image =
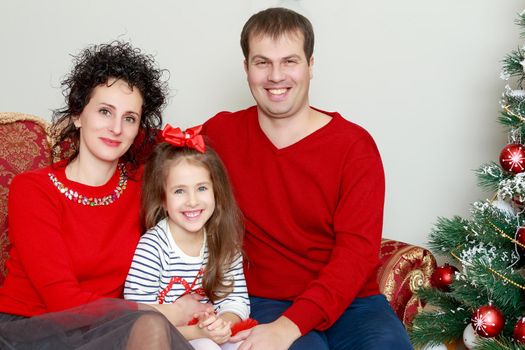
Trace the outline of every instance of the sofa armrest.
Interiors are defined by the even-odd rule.
[[[48,135],[48,122],[35,116],[20,113],[0,112],[0,156],[0,286],[2,283],[6,273],[5,263],[8,257],[9,241],[7,233],[7,202],[9,186],[14,176],[25,171],[50,165],[51,141]]]
[[[414,317],[423,307],[424,303],[415,293],[416,290],[424,286],[426,287],[430,285],[430,278],[433,271],[436,266],[436,260],[430,251],[424,248],[398,241],[387,239],[382,239],[380,255],[381,265],[378,271],[378,281],[380,290],[386,297],[392,307],[405,326],[409,327]]]

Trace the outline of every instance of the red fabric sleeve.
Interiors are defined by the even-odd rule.
[[[314,328],[324,330],[330,327],[341,315],[359,293],[366,293],[363,289],[369,280],[376,278],[376,274],[382,231],[384,196],[385,189],[383,168],[379,154],[373,143],[360,141],[353,147],[345,166],[341,183],[340,198],[334,217],[335,245],[329,263],[320,271],[318,279],[312,281],[301,295],[295,298],[294,304],[283,314],[297,324],[303,335]]]
[[[33,286],[39,293],[49,312],[60,310],[79,305],[100,298],[100,296],[82,290],[71,268],[68,251],[61,236],[60,193],[46,183],[39,182],[35,176],[18,176],[13,179],[10,187],[9,200],[9,233],[10,239],[18,254],[29,279]]]

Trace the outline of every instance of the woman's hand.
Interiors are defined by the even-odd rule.
[[[176,300],[176,302],[171,304],[148,304],[154,307],[160,312],[175,326],[182,326],[187,324],[196,314],[213,313],[213,309],[211,303],[201,303],[200,301],[204,297],[194,294],[187,294]]]
[[[185,324],[194,318],[196,314],[210,313],[214,313],[213,307],[211,303],[202,303],[201,301],[204,297],[197,294],[186,294],[175,301],[174,305],[177,305],[181,308],[184,315],[184,324]]]

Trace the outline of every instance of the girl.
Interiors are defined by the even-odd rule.
[[[189,294],[202,295],[213,304],[216,315],[212,311],[196,314],[199,324],[189,325],[185,322],[177,325],[180,332],[198,349],[212,349],[219,348],[218,344],[223,344],[222,348],[236,349],[240,343],[226,343],[231,335],[231,325],[249,317],[249,301],[243,273],[241,247],[242,228],[240,222],[240,213],[233,196],[224,166],[215,152],[204,144],[200,131],[200,126],[189,129],[184,133],[167,125],[162,134],[165,142],[158,145],[145,167],[142,201],[142,215],[145,226],[151,228],[141,237],[125,284],[124,295],[127,300],[148,303],[172,303],[182,296]]]
[[[188,349],[189,345],[163,315],[151,308],[120,300],[126,275],[141,232],[139,216],[141,176],[142,170],[138,165],[139,153],[154,143],[152,130],[162,125],[161,112],[166,100],[167,85],[153,58],[123,42],[114,42],[110,44],[88,47],[75,57],[73,70],[62,82],[67,105],[54,113],[52,130],[57,141],[53,148],[54,156],[62,159],[49,167],[21,174],[13,179],[10,189],[8,206],[9,238],[12,244],[7,265],[8,272],[0,293],[0,348],[85,349]],[[187,317],[181,310],[203,311],[202,305],[185,298],[180,305],[170,308],[158,308],[174,322]]]

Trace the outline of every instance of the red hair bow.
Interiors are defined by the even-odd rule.
[[[206,149],[205,143],[203,138],[200,134],[203,125],[194,126],[196,127],[188,128],[186,131],[182,132],[180,128],[173,128],[171,125],[167,124],[166,125],[162,132],[162,136],[164,140],[172,145],[179,147],[187,147],[192,148],[202,153],[204,153]]]

